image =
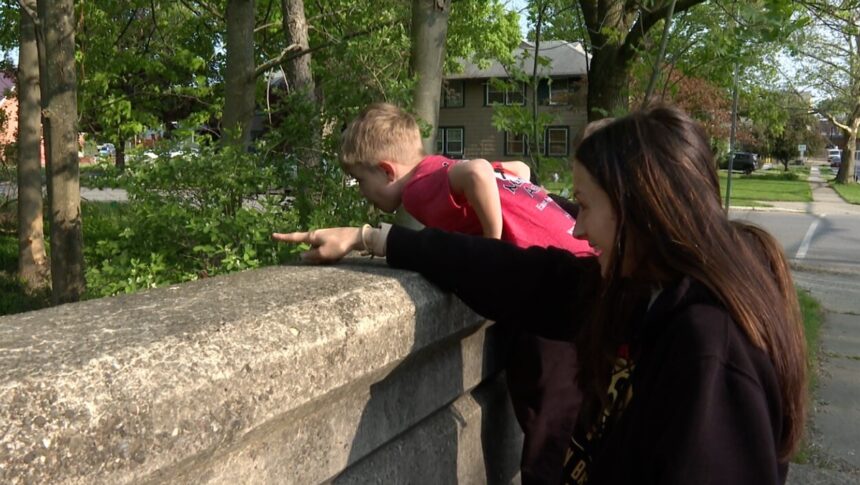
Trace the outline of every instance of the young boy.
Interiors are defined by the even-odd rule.
[[[341,163],[345,171],[356,179],[364,197],[380,210],[392,212],[402,207],[423,225],[445,230],[502,239],[522,247],[555,246],[583,256],[593,256],[593,251],[585,241],[573,238],[574,218],[551,199],[543,189],[529,183],[529,168],[521,162],[490,163],[482,159],[456,160],[434,155],[424,156],[419,128],[413,117],[393,104],[378,103],[367,107],[344,131],[341,152]],[[577,366],[575,349],[571,343],[547,340],[516,330],[506,371],[509,389],[516,414],[525,436],[522,460],[522,483],[558,483],[561,466],[581,400],[580,392],[569,376]]]
[[[581,255],[594,255],[587,243],[572,237],[575,219],[555,203],[543,189],[528,182],[530,174],[528,166],[521,162],[497,162],[492,164],[483,159],[455,160],[436,155],[424,156],[418,125],[411,115],[391,104],[379,103],[368,106],[348,127],[342,136],[341,163],[345,171],[355,178],[364,197],[376,207],[386,212],[393,212],[401,207],[425,226],[506,240],[522,247],[537,246],[555,246]]]

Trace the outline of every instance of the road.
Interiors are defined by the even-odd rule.
[[[860,272],[860,217],[848,215],[838,215],[752,211],[733,211],[732,218],[747,220],[765,228],[778,239],[783,246],[788,257],[799,266],[821,269],[832,269],[838,271]]]

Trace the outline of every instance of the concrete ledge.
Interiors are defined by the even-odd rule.
[[[392,271],[379,262],[360,261],[335,267],[289,267],[269,268],[130,295],[63,306],[0,319],[0,467],[3,483],[316,483],[328,481],[413,481],[391,467],[362,465],[386,460],[392,449],[415,449],[419,442],[457,458],[439,473],[469,481],[510,481],[516,468],[519,437],[498,380],[498,329],[488,325],[457,300],[438,291],[417,274]],[[435,433],[440,417],[457,415],[467,416],[456,433]],[[483,428],[488,416],[501,416],[491,428]],[[486,392],[470,393],[484,381]],[[428,458],[419,453],[410,455],[418,462]]]

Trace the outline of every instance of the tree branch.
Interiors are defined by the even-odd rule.
[[[29,16],[36,27],[41,27],[41,25],[37,12],[32,9],[26,4],[24,0],[18,0],[18,3],[22,10]]]
[[[138,9],[134,9],[128,19],[120,33],[114,41],[113,46],[116,47],[124,36],[129,28],[136,18]]]
[[[815,53],[803,50],[799,50],[799,52],[802,56],[807,57],[826,65],[831,67],[835,70],[846,74],[850,76],[850,71],[845,67],[838,64],[829,59],[824,58]]]
[[[208,12],[216,18],[222,21],[224,20],[224,14],[216,8],[210,3],[204,0],[193,0],[194,4],[199,6]],[[187,0],[179,0],[183,5],[197,15],[200,16],[200,14],[189,5]]]
[[[297,51],[301,51],[301,46],[298,44],[291,44],[282,50],[280,54],[275,58],[269,60],[260,65],[256,68],[253,76],[254,78],[258,77],[269,70],[285,61],[290,53]]]
[[[273,67],[279,64],[329,47],[350,39],[366,35],[385,27],[398,24],[403,21],[399,19],[391,22],[381,23],[364,30],[348,34],[343,37],[324,44],[306,49],[302,49],[298,44],[291,45],[284,49],[278,57],[270,60],[262,64],[255,69],[254,78],[258,77]]]
[[[282,23],[279,21],[277,22],[270,22],[266,24],[262,25],[259,26],[254,29],[255,34],[259,32],[269,28],[273,26],[278,26]]]
[[[629,33],[620,52],[620,57],[625,60],[632,59],[646,34],[654,24],[665,18],[671,6],[671,2],[664,2],[659,8],[649,11],[642,9],[639,17]],[[685,11],[696,5],[704,2],[706,0],[678,0],[674,7],[674,13],[677,14]]]
[[[652,73],[643,98],[643,108],[647,105],[652,94],[659,75],[660,65],[664,57],[668,39],[672,23],[672,19],[677,0],[670,0],[670,5],[667,11],[664,25],[664,29],[661,41],[660,49],[654,64]]]
[[[814,111],[819,114],[820,114],[826,118],[835,126],[841,130],[847,135],[853,130],[848,125],[841,123],[829,112],[816,108],[815,107]]]
[[[189,4],[187,0],[179,0],[181,4],[195,15],[195,16],[199,17],[202,15],[197,10],[190,5]]]

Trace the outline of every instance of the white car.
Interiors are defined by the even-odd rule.
[[[837,148],[832,149],[827,149],[827,160],[831,167],[839,167],[841,163],[841,150]]]
[[[98,146],[98,154],[101,156],[112,156],[116,153],[115,146],[111,143],[105,143],[105,144]]]

